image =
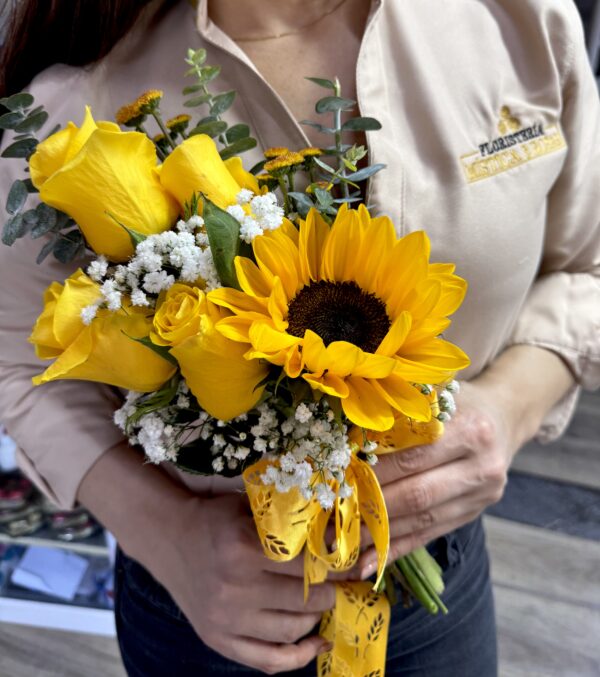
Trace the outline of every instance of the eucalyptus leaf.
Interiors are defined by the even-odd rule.
[[[31,133],[36,132],[45,124],[48,119],[48,113],[44,111],[41,111],[33,115],[29,115],[25,120],[15,127],[15,131],[22,133]]]
[[[336,132],[335,128],[331,128],[310,120],[300,120],[300,124],[311,127],[316,129],[320,132],[326,134],[335,134]]]
[[[60,263],[67,264],[83,253],[85,245],[83,237],[80,231],[77,229],[62,235],[57,239],[53,249],[53,255]]]
[[[8,195],[6,205],[6,210],[9,214],[14,215],[20,212],[26,201],[28,196],[27,188],[23,181],[17,180],[13,182]]]
[[[256,175],[263,171],[265,163],[266,165],[267,160],[265,159],[257,163],[249,170],[251,174]]]
[[[57,236],[55,235],[50,239],[46,242],[40,251],[36,259],[36,262],[39,266],[46,258],[53,250],[57,240]]]
[[[1,157],[8,158],[28,158],[35,150],[38,143],[36,139],[30,138],[28,139],[23,139],[15,142],[10,145],[2,152]]]
[[[215,79],[220,75],[221,69],[219,66],[208,66],[201,69],[200,76],[201,81],[205,84]]]
[[[226,137],[228,142],[231,143],[238,141],[245,138],[249,137],[250,133],[250,129],[248,125],[241,123],[234,125],[227,130]]]
[[[182,95],[187,95],[195,93],[199,91],[202,91],[204,86],[201,84],[195,84],[197,85],[192,85],[184,87],[182,91]]]
[[[32,228],[31,237],[35,239],[44,235],[55,228],[57,224],[57,213],[55,209],[41,202],[36,209],[37,224]]]
[[[227,146],[220,151],[220,157],[224,160],[254,148],[257,146],[257,140],[251,137],[247,137],[239,140],[232,144]]]
[[[325,208],[330,207],[333,203],[333,197],[330,192],[321,188],[316,188],[314,191],[315,196],[319,204]]]
[[[213,99],[210,111],[212,115],[220,115],[229,109],[233,103],[236,95],[236,93],[233,89],[229,91],[221,94],[216,95]]]
[[[306,77],[306,79],[320,86],[325,88],[330,89],[335,92],[336,86],[334,82],[328,79],[321,78],[315,77]]]
[[[25,225],[26,229],[28,230],[36,226],[38,222],[38,214],[36,209],[29,209],[23,213],[23,218]]]
[[[202,95],[195,97],[184,102],[183,105],[187,107],[196,107],[209,102],[212,98],[210,94],[202,94]]]
[[[5,222],[2,233],[2,242],[6,245],[11,246],[19,238],[25,234],[26,226],[22,214],[18,213],[11,217]]]
[[[356,117],[346,121],[341,127],[342,131],[374,131],[379,130],[383,127],[380,122],[374,118],[370,117]]]
[[[207,233],[214,262],[221,284],[225,286],[240,289],[234,265],[234,260],[239,251],[239,232],[240,224],[234,217],[218,207],[208,199],[204,198],[203,216],[205,228]]]
[[[360,181],[365,180],[384,168],[385,168],[386,164],[378,163],[361,169],[353,173],[346,176],[345,178],[350,181]]]
[[[213,138],[221,134],[227,130],[227,124],[225,121],[214,120],[200,124],[194,128],[189,132],[189,136],[200,134],[205,134]]]
[[[0,129],[8,130],[13,129],[24,119],[24,115],[19,111],[14,112],[10,112],[3,114],[0,118]]]
[[[315,156],[314,160],[317,165],[327,172],[331,174],[335,174],[336,170]]]
[[[30,178],[23,180],[23,182],[27,189],[29,193],[35,193],[39,192],[37,188],[33,185],[33,183]]]
[[[317,101],[315,107],[316,113],[321,113],[343,111],[351,110],[356,106],[356,101],[353,100],[335,96],[327,96]]]
[[[294,200],[298,213],[304,218],[308,213],[310,209],[314,207],[314,204],[312,200],[307,194],[300,192],[289,192],[288,195]]]
[[[24,109],[30,107],[34,102],[34,97],[30,94],[26,92],[22,92],[0,99],[0,104],[7,108],[10,111],[15,111]]]

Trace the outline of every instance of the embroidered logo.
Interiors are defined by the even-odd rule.
[[[463,155],[460,159],[467,181],[471,183],[486,179],[540,157],[567,147],[566,141],[558,124],[546,127],[540,122],[524,128],[519,119],[513,115],[509,107],[505,106],[501,109],[498,125],[498,137],[487,142],[480,144],[477,151]]]

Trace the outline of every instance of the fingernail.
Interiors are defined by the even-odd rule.
[[[332,651],[333,647],[333,642],[327,641],[320,646],[319,653],[326,653]]]
[[[364,566],[362,570],[361,571],[360,576],[361,580],[365,580],[366,579],[374,573],[377,567],[377,563],[375,562],[371,562]]]

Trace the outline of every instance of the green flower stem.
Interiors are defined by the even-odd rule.
[[[408,557],[403,557],[396,561],[397,565],[407,582],[412,593],[431,614],[437,614],[440,609],[418,576],[408,562]]]
[[[345,178],[345,170],[342,158],[343,154],[342,149],[341,111],[342,110],[337,109],[334,113],[335,143],[338,160],[338,173]],[[335,77],[335,90],[334,95],[337,97],[341,97],[341,86],[339,80]],[[342,181],[341,184],[344,198],[349,198],[349,188],[346,182]]]
[[[285,214],[289,213],[290,209],[288,192],[284,178],[281,174],[277,178],[279,186],[282,192],[284,199],[284,210]]]
[[[293,193],[295,189],[294,184],[294,174],[295,174],[294,170],[291,170],[288,175],[288,179],[289,191]]]
[[[135,128],[135,130],[147,136],[151,141],[152,138],[142,123],[138,123]],[[155,145],[156,151],[158,156],[161,161],[165,160],[166,156],[156,143]]]
[[[153,116],[162,132],[165,136],[169,144],[174,151],[177,147],[177,145],[172,138],[169,132],[163,122],[158,110],[153,110],[151,114]]]
[[[443,614],[447,614],[448,610],[443,603],[429,577],[424,573],[411,553],[403,558],[402,558],[412,570],[418,578],[425,589],[433,600],[436,606],[440,608]]]

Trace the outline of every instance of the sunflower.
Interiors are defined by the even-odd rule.
[[[448,317],[461,305],[466,289],[466,282],[454,274],[454,265],[429,263],[430,243],[422,230],[398,239],[392,221],[387,217],[372,218],[364,205],[355,210],[342,206],[331,228],[314,209],[297,229],[288,220],[278,229],[256,238],[252,244],[256,261],[237,256],[235,265],[241,291],[225,287],[209,293],[209,299],[234,313],[218,323],[217,328],[227,338],[248,344],[246,359],[262,359],[282,367],[290,378],[303,378],[312,388],[340,400],[345,414],[354,424],[380,432],[391,428],[399,412],[417,421],[431,420],[431,401],[413,384],[441,384],[470,363],[465,353],[439,336],[450,324]]]

